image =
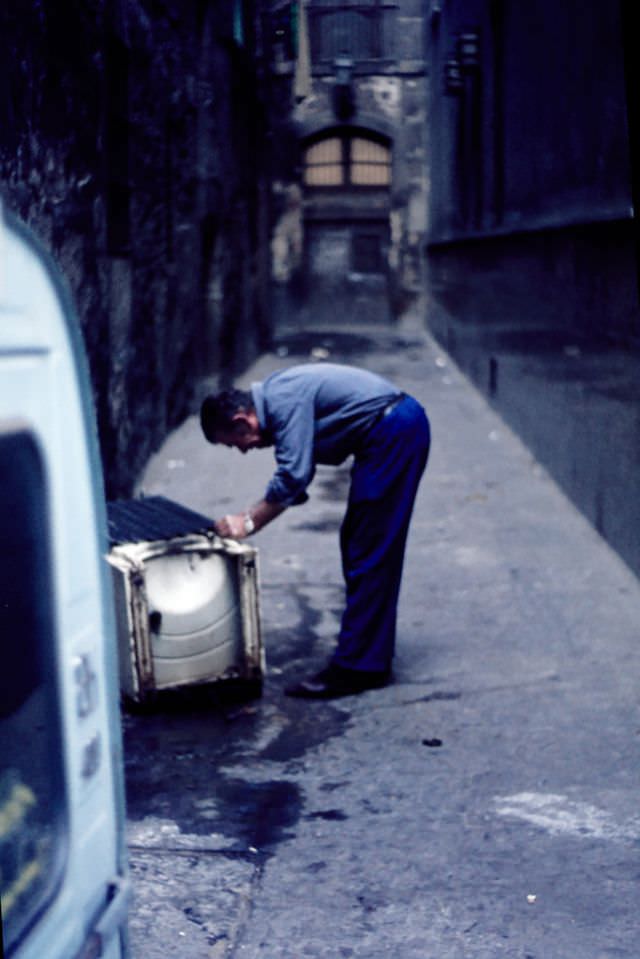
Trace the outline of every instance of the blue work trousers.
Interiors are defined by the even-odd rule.
[[[397,607],[408,528],[419,483],[427,462],[430,443],[429,423],[422,407],[409,395],[373,426],[362,447],[355,455],[347,510],[341,527],[340,540],[343,571],[346,587],[346,603],[333,662],[343,667],[370,672],[385,672],[390,669],[395,646]]]

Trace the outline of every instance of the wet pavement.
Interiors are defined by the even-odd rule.
[[[311,358],[355,362],[388,376],[426,405],[435,443],[413,517],[401,601],[395,681],[389,688],[328,703],[306,703],[283,696],[286,683],[323,664],[332,646],[343,601],[337,535],[348,484],[348,468],[319,467],[308,504],[290,510],[259,534],[263,626],[268,667],[262,698],[248,699],[220,688],[187,692],[150,715],[124,715],[130,856],[136,896],[130,922],[133,959],[282,959],[354,957],[361,959],[570,959],[637,959],[640,820],[638,813],[640,722],[638,707],[640,584],[438,345],[423,332],[418,310],[395,328],[365,327],[343,331],[282,330],[275,348],[238,381],[242,386],[290,363]],[[204,443],[195,416],[174,433],[149,465],[142,486],[214,517],[258,499],[273,467],[270,449],[242,455]]]

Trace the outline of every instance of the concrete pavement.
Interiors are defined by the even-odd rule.
[[[426,405],[435,441],[416,507],[401,598],[395,684],[383,690],[328,703],[305,703],[284,697],[283,686],[325,661],[337,629],[342,594],[337,537],[348,481],[348,468],[319,468],[307,505],[291,509],[259,535],[263,620],[268,668],[262,699],[246,703],[193,701],[164,714],[124,717],[131,860],[136,894],[131,919],[133,959],[287,959],[344,957],[414,959],[638,959],[639,762],[640,584],[423,329],[417,312],[395,328],[351,327],[345,333],[282,331],[277,352],[263,357],[239,381],[243,386],[278,367],[312,357],[357,363],[386,375]],[[163,494],[211,516],[247,506],[260,496],[273,464],[271,450],[242,455],[204,443],[194,416],[172,435],[150,464],[141,484],[148,495]]]

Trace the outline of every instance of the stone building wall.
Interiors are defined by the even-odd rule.
[[[622,25],[619,5],[588,4],[567,0],[561,17],[550,0],[523,6],[509,0],[434,0],[429,6],[430,177],[432,181],[427,269],[434,297],[433,320],[443,330],[452,307],[474,319],[516,315],[522,324],[606,337],[626,345],[639,342],[637,298]]]
[[[341,226],[367,221],[386,222],[389,238],[385,248],[386,284],[384,291],[374,284],[368,299],[337,285],[331,289],[355,305],[367,301],[363,311],[378,316],[381,299],[388,293],[392,312],[399,312],[420,287],[422,276],[422,253],[427,227],[427,136],[425,82],[425,9],[422,0],[401,0],[379,4],[328,3],[323,0],[305,0],[310,55],[307,82],[300,85],[300,37],[296,34],[299,4],[272,0],[265,42],[270,68],[270,104],[274,147],[280,141],[287,143],[287,154],[275,168],[281,181],[280,202],[282,221],[276,224],[277,237],[292,227],[293,213],[285,199],[292,187],[301,191],[302,202],[297,208],[297,231],[302,233],[302,273],[308,260],[312,229],[324,220],[336,243],[345,242]],[[362,191],[308,191],[303,185],[302,157],[305,142],[333,128],[339,133],[348,130],[371,131],[387,139],[392,153],[392,180],[388,189],[365,197]],[[331,17],[343,15],[382,16],[385,24],[379,28],[386,38],[379,56],[367,60],[353,35],[345,39],[350,65],[349,93],[352,109],[344,115],[337,104],[338,67],[335,62],[317,57],[318,37],[332,32]],[[298,309],[302,290],[308,292],[314,280],[286,269],[281,260],[288,248],[281,241],[276,244],[273,279],[282,286],[288,284],[294,311],[317,321],[323,316],[317,299],[308,311]]]
[[[632,31],[623,18],[631,5],[542,0],[525,4],[512,0],[431,0],[428,25],[431,203],[426,261],[428,326],[592,523],[635,572],[640,573],[640,501],[637,494],[638,454],[640,447],[640,312],[638,298],[638,230],[630,159],[638,141],[636,57]]]
[[[10,0],[0,9],[0,186],[3,202],[32,227],[52,253],[66,277],[76,303],[90,361],[108,496],[128,495],[151,452],[193,406],[201,377],[228,378],[268,340],[269,194],[260,165],[263,131],[253,4],[169,0],[37,0],[24,4]]]

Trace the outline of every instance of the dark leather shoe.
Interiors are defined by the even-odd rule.
[[[321,699],[325,700],[358,694],[370,689],[382,688],[390,682],[391,676],[390,671],[378,672],[369,672],[349,669],[331,664],[324,669],[292,686],[285,688],[285,694],[292,697],[307,699]]]

